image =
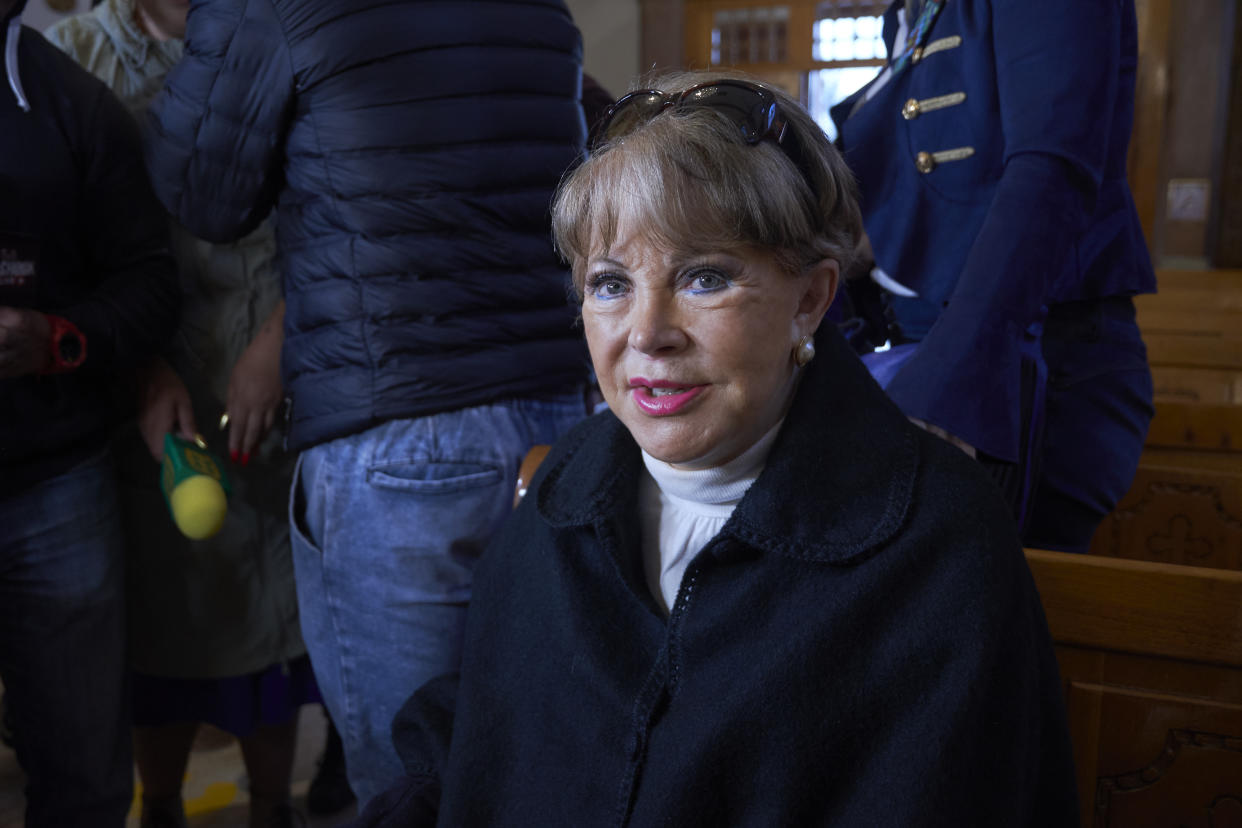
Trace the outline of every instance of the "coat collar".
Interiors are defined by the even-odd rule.
[[[817,358],[807,366],[792,406],[760,477],[747,493],[722,531],[763,552],[831,563],[848,563],[879,547],[898,532],[910,507],[919,457],[916,430],[884,394],[833,327],[827,325],[817,334]],[[576,430],[569,444],[554,462],[536,493],[536,507],[543,519],[556,528],[589,525],[621,515],[632,515],[642,461],[637,445],[618,419],[607,411]]]

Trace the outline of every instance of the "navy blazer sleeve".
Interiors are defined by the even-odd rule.
[[[1109,129],[1118,87],[1122,8],[1118,0],[1047,0],[1043,2],[999,2],[991,3],[993,43],[1001,125],[1004,133],[1003,173],[985,221],[973,244],[948,305],[913,356],[894,379],[888,391],[907,414],[942,427],[994,457],[1016,462],[1020,440],[1020,348],[1026,330],[1041,317],[1041,311],[1062,288],[1059,278],[1075,278],[1075,241],[1085,228],[1101,186],[1111,140]]]
[[[165,86],[149,110],[145,134],[147,164],[156,193],[172,215],[198,237],[217,242],[234,241],[255,229],[271,210],[282,183],[283,147],[294,91],[293,71],[286,38],[271,0],[191,0],[184,57],[169,73]]]
[[[111,371],[117,361],[154,354],[171,338],[178,322],[181,295],[176,275],[176,264],[169,249],[167,219],[146,182],[136,125],[124,106],[102,85],[85,129],[82,150],[84,172],[80,190],[83,260],[91,290],[76,302],[49,310],[73,322],[87,337],[86,371]]]

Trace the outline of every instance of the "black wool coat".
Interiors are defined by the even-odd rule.
[[[1078,823],[1074,778],[1058,672],[1041,606],[1005,504],[991,484],[963,452],[911,426],[876,386],[835,331],[824,331],[764,470],[723,529],[691,563],[669,618],[659,612],[643,577],[636,495],[642,466],[638,447],[610,412],[586,420],[554,448],[510,524],[479,565],[461,675],[432,682],[413,696],[393,726],[409,777],[364,812],[361,825],[532,826],[859,826],[1064,826]]]

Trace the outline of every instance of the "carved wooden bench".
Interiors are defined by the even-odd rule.
[[[1090,553],[1102,556],[1236,570],[1242,570],[1242,454],[1205,456],[1188,452],[1154,452],[1149,450],[1142,460],[1130,490],[1103,522],[1092,540]]]
[[[1033,550],[1025,552],[1039,590],[1060,664],[1077,770],[1082,826],[1134,828],[1200,828],[1238,824],[1242,813],[1242,572]]]

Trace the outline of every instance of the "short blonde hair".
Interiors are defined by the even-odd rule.
[[[599,147],[562,181],[552,205],[553,231],[556,246],[572,267],[575,290],[581,299],[586,259],[596,251],[610,249],[622,222],[639,229],[661,248],[698,252],[750,248],[770,251],[785,271],[798,274],[808,265],[830,257],[845,271],[863,232],[855,182],[839,153],[802,107],[784,91],[759,83],[772,92],[787,123],[784,142],[795,141],[801,160],[801,171],[773,140],[747,145],[736,125],[709,107],[670,109]],[[641,87],[675,93],[712,80],[731,78],[760,82],[739,73],[713,71],[666,74]]]

